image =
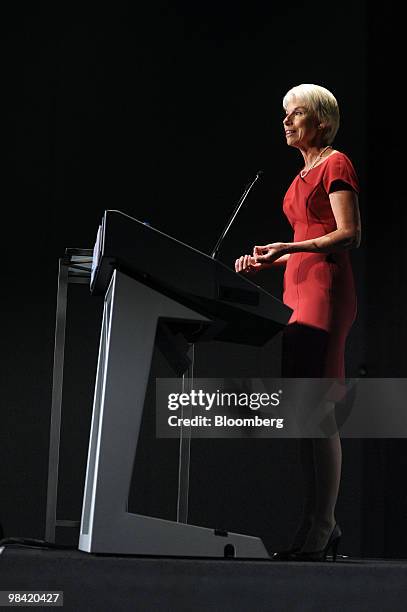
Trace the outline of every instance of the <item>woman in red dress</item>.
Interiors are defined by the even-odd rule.
[[[282,377],[322,377],[343,378],[345,341],[356,315],[357,306],[355,288],[348,250],[359,246],[361,233],[358,200],[358,180],[352,163],[346,155],[331,146],[339,126],[339,111],[337,101],[330,91],[317,85],[303,84],[289,90],[282,101],[286,113],[283,123],[287,144],[298,149],[304,158],[304,167],[295,177],[284,198],[283,209],[294,231],[293,243],[280,242],[254,247],[252,255],[244,255],[235,261],[236,272],[249,274],[278,265],[285,265],[283,301],[294,310],[283,335]],[[341,468],[341,446],[339,433],[326,438],[300,439],[299,448],[305,494],[302,519],[290,549],[274,555],[279,560],[291,559],[315,561],[325,559],[328,551],[332,548],[335,560],[341,532],[335,518],[335,508],[339,487]]]

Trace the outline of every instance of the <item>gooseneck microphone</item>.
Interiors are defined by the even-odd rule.
[[[211,255],[212,258],[216,259],[221,245],[224,239],[236,216],[253,186],[263,173],[260,169],[256,174],[253,180],[246,186],[244,191],[238,202],[238,203],[229,220],[226,226],[218,240]]]

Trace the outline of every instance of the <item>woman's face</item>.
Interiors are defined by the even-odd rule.
[[[283,121],[287,144],[298,148],[317,145],[320,134],[320,130],[318,130],[318,121],[314,115],[308,111],[304,103],[301,99],[293,97],[288,104],[286,111],[286,115]]]

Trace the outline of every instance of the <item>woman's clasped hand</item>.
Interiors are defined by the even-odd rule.
[[[235,260],[235,270],[236,272],[248,274],[257,272],[261,270],[270,268],[275,261],[287,253],[286,244],[279,242],[278,242],[260,246],[254,246],[252,255],[244,255]]]

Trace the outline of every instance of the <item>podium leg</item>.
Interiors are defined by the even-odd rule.
[[[59,258],[59,265],[56,318],[53,373],[50,436],[48,471],[46,516],[45,533],[45,539],[50,542],[55,542],[56,528],[57,497],[58,483],[61,422],[62,398],[64,363],[64,354],[66,319],[68,276],[69,263],[63,258]]]
[[[180,431],[179,456],[178,490],[177,505],[177,522],[188,523],[189,476],[191,437],[191,426],[186,426],[182,425]],[[188,353],[188,357],[190,358],[191,364],[187,371],[183,374],[182,381],[182,393],[188,393],[192,390],[194,373],[194,355],[195,349],[194,344],[191,344]],[[181,418],[191,418],[192,414],[192,409],[190,405],[186,407],[182,406],[181,411]]]

